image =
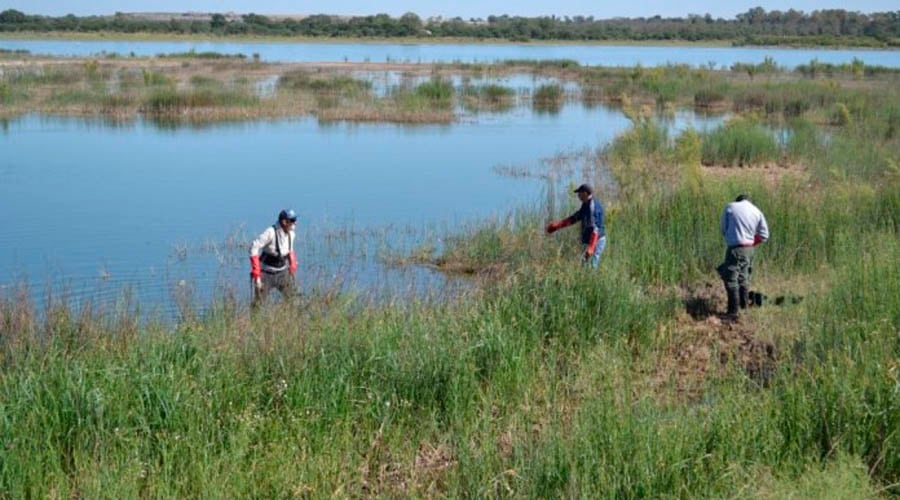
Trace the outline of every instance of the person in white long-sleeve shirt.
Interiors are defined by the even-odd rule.
[[[298,266],[296,255],[293,248],[295,237],[294,229],[297,221],[297,216],[293,210],[287,209],[280,212],[277,223],[265,229],[252,243],[250,247],[251,278],[254,292],[253,307],[257,306],[263,302],[272,288],[278,289],[285,299],[290,299],[295,293],[295,281],[294,277]]]
[[[723,281],[727,297],[727,311],[726,316],[730,319],[738,319],[738,308],[745,308],[749,303],[749,286],[755,247],[769,238],[769,229],[764,214],[752,203],[747,195],[742,194],[724,208],[720,223],[720,230],[727,247],[724,261],[717,269]]]

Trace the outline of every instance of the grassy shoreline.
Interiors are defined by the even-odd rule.
[[[274,306],[253,314],[226,293],[204,311],[189,311],[176,326],[141,323],[131,303],[108,312],[51,301],[46,311],[35,311],[26,294],[0,296],[0,490],[11,497],[463,497],[618,498],[649,497],[876,498],[900,493],[900,195],[900,89],[889,75],[832,80],[738,74],[731,87],[716,87],[710,74],[678,69],[629,69],[580,74],[610,98],[618,99],[634,125],[611,144],[535,174],[560,181],[545,196],[503,220],[488,221],[462,234],[447,235],[445,252],[419,260],[470,271],[483,278],[472,294],[452,302],[361,305],[352,298],[321,289],[292,306]],[[768,217],[773,237],[758,250],[753,289],[803,300],[745,310],[740,324],[721,323],[723,292],[713,273],[724,249],[717,231],[720,209],[739,192],[749,192]],[[543,224],[575,209],[570,183],[593,182],[607,209],[608,247],[599,272],[583,272],[573,229],[544,236]],[[698,88],[706,105],[726,98],[742,105],[741,114],[713,135],[684,130],[671,138],[657,122],[656,105],[695,100]],[[364,90],[355,80],[299,71],[282,80],[286,91],[311,94],[323,87],[347,96]],[[160,107],[190,94],[174,94],[158,68],[151,73],[133,73],[137,88],[151,88]],[[794,162],[793,169],[759,164],[771,160],[770,135],[757,133],[764,122],[790,127],[790,140],[774,152]],[[447,85],[437,78],[403,98],[447,102]],[[223,90],[207,77],[184,80],[194,88]],[[582,71],[560,63],[543,68],[556,74]],[[716,170],[703,166],[706,157],[734,165]],[[79,75],[104,70],[81,66]]]

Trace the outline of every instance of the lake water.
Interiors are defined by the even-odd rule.
[[[821,62],[834,64],[849,63],[856,57],[868,65],[900,67],[900,51],[860,49],[788,49],[765,47],[618,46],[614,45],[486,44],[358,43],[298,43],[209,41],[118,41],[112,40],[78,41],[0,39],[0,49],[27,50],[32,53],[59,56],[89,56],[108,54],[147,56],[191,51],[229,54],[258,55],[262,60],[272,62],[324,62],[328,61],[429,63],[438,62],[488,63],[513,59],[545,60],[550,59],[572,59],[584,65],[601,66],[657,66],[671,63],[721,68],[729,68],[734,62],[759,63],[769,56],[780,66],[792,68],[815,59]]]
[[[546,182],[500,175],[497,171],[536,168],[542,159],[606,143],[630,124],[620,110],[569,103],[556,114],[534,112],[526,106],[504,113],[468,114],[452,125],[407,126],[387,124],[319,124],[314,118],[219,124],[202,127],[161,127],[145,120],[119,124],[92,119],[27,116],[0,123],[0,213],[4,214],[0,236],[0,285],[8,291],[26,280],[39,300],[49,285],[55,294],[102,303],[114,300],[125,287],[143,304],[171,310],[174,295],[187,291],[201,305],[224,287],[234,287],[241,296],[247,295],[247,242],[272,222],[280,208],[293,207],[300,215],[297,243],[304,288],[335,286],[371,290],[393,287],[424,291],[444,284],[442,276],[424,269],[397,270],[384,266],[378,256],[385,246],[419,245],[467,224],[493,217],[508,218],[512,211],[541,199]],[[689,113],[680,115],[672,127],[708,127],[722,118],[704,119]]]

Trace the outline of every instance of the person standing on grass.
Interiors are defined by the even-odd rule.
[[[265,229],[252,243],[250,247],[251,278],[254,294],[252,306],[257,307],[265,300],[269,292],[273,288],[277,289],[286,300],[292,298],[295,292],[295,275],[298,265],[296,255],[293,249],[295,234],[294,230],[297,219],[295,212],[289,208],[279,213],[277,223]]]
[[[720,230],[727,247],[724,261],[717,269],[723,281],[727,297],[727,307],[726,318],[733,320],[738,319],[740,309],[746,308],[749,302],[749,286],[755,247],[769,238],[769,230],[764,214],[752,203],[747,195],[741,194],[734,201],[727,204],[721,216]]]
[[[584,265],[589,264],[593,269],[599,266],[600,257],[606,246],[606,236],[603,205],[594,197],[592,188],[588,184],[583,184],[573,191],[581,202],[580,208],[567,218],[552,222],[546,226],[546,233],[551,234],[560,229],[580,221],[581,231],[581,241],[584,247],[583,260]]]

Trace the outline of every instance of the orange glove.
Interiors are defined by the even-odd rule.
[[[545,229],[548,234],[551,234],[556,231],[567,226],[571,225],[571,222],[567,219],[563,219],[558,221],[554,221],[547,225]]]
[[[298,268],[298,263],[296,255],[294,251],[289,252],[289,270],[291,275],[294,275],[296,271]]]
[[[590,242],[585,250],[585,258],[588,258],[594,255],[595,250],[596,252],[596,247],[599,240],[599,235],[596,231],[592,233]]]
[[[261,275],[261,271],[260,260],[259,256],[251,256],[250,259],[251,267],[250,274],[251,278],[255,280],[260,279]]]

